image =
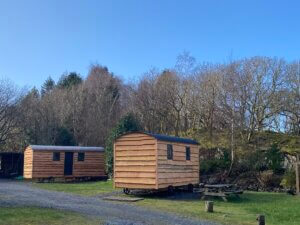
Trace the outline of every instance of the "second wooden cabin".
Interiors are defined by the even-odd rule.
[[[104,149],[101,147],[91,147],[69,146],[56,146],[34,145],[30,145],[25,149],[24,156],[24,178],[29,179],[46,180],[44,179],[61,180],[74,180],[97,179],[106,178],[105,169]]]
[[[199,144],[194,140],[170,136],[138,132],[126,134],[116,139],[114,146],[114,186],[117,188],[124,188],[125,193],[132,189],[155,189],[155,190],[167,188],[173,189],[173,187],[189,185],[190,188],[199,183]]]

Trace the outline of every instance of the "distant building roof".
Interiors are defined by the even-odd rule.
[[[104,150],[104,148],[102,147],[91,147],[73,146],[62,146],[44,145],[32,145],[28,146],[30,147],[34,150],[38,150],[44,151],[42,150],[59,151],[96,151],[103,152]]]

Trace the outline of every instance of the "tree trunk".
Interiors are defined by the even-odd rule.
[[[227,176],[229,177],[231,174],[233,167],[235,157],[234,152],[234,116],[235,116],[234,112],[234,108],[232,108],[232,113],[231,128],[231,162],[229,170]]]
[[[300,186],[299,182],[300,184],[299,179],[299,154],[297,154],[296,157],[295,169],[296,175],[296,194],[299,195],[300,195]]]

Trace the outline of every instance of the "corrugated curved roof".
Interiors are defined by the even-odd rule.
[[[30,145],[29,148],[30,146],[33,150],[40,151],[46,150],[55,151],[96,151],[103,152],[104,150],[104,148],[102,147],[91,147],[73,146],[62,146],[44,145]]]

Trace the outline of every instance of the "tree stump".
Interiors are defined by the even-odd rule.
[[[263,215],[258,215],[257,217],[258,225],[265,225],[265,216]]]
[[[213,212],[213,201],[205,201],[205,211],[208,212]]]

